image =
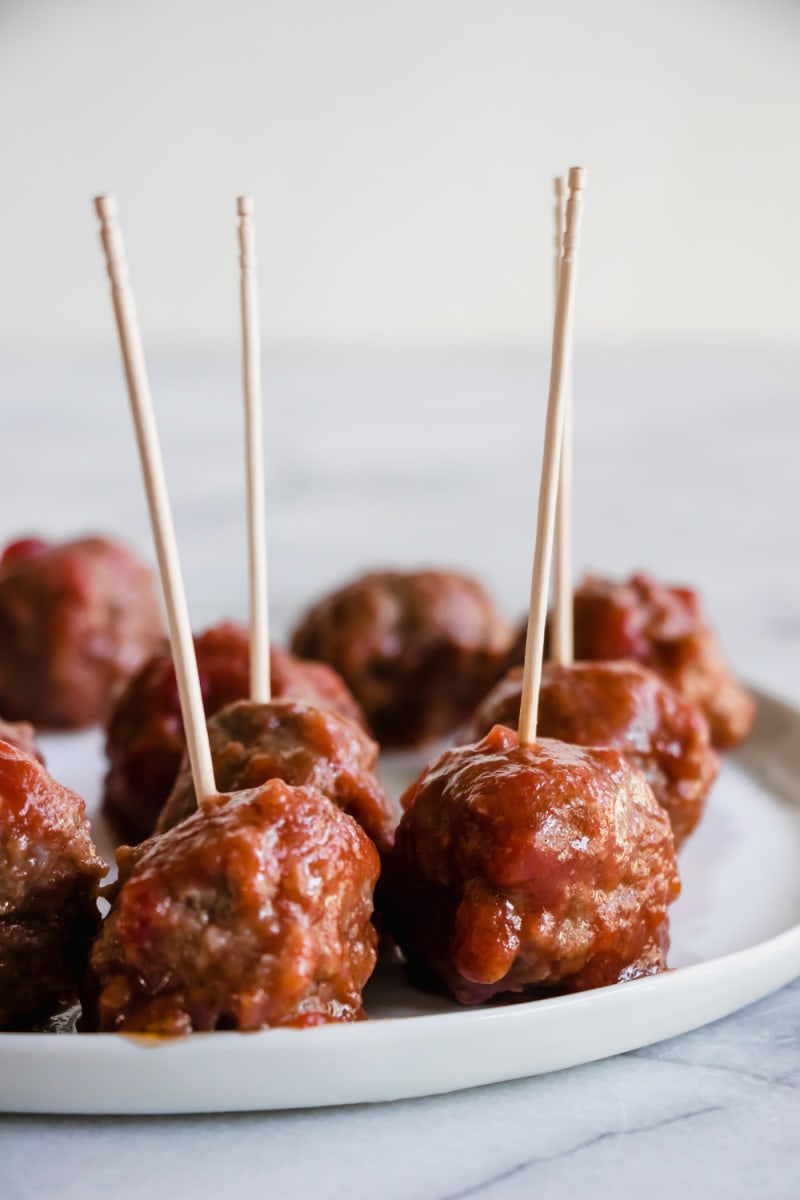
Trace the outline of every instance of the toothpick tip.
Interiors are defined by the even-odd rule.
[[[564,195],[565,189],[565,181],[563,176],[558,176],[554,178],[554,190],[556,197],[560,198]]]
[[[116,197],[112,194],[99,194],[94,199],[94,204],[96,212],[101,220],[106,220],[116,216],[118,210]]]
[[[251,195],[244,195],[237,198],[237,211],[239,216],[253,216],[255,209],[255,198]]]
[[[586,168],[580,167],[572,167],[569,172],[568,180],[568,184],[571,191],[577,191],[582,189],[585,185],[587,174]]]

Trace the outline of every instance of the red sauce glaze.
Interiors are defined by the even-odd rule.
[[[76,794],[58,784],[35,759],[13,745],[0,740],[0,1028],[29,1026],[77,999],[77,985],[84,972],[89,943],[99,920],[95,900],[95,886],[106,870],[92,843],[83,802]]]
[[[51,545],[27,538],[8,547],[0,564],[0,709],[8,719],[30,721],[41,728],[80,728],[105,720],[117,689],[138,667],[164,635],[153,573],[125,548],[103,537],[89,537],[59,545]]]
[[[659,676],[635,662],[584,662],[562,665],[551,662],[544,664],[538,715],[538,735],[584,746],[612,747],[620,751],[633,766],[644,773],[656,797],[669,815],[677,848],[701,819],[708,793],[718,773],[719,760],[711,745],[708,724],[700,711],[677,695]],[[495,725],[518,728],[522,686],[522,668],[515,668],[488,693],[463,731],[461,741],[476,742]]]
[[[379,873],[378,853],[359,825],[317,791],[273,780],[262,787],[219,798],[166,833],[132,849],[118,851],[119,880],[111,892],[112,909],[92,950],[87,1024],[100,1030],[172,1035],[212,1029],[256,1030],[267,1026],[308,1025],[362,1018],[361,992],[376,962],[376,936],[371,920],[373,889]]]
[[[361,705],[379,742],[392,747],[422,743],[450,733],[467,715],[503,669],[511,634],[484,588],[473,579],[447,571],[428,570],[411,572],[384,571],[367,574],[318,602],[304,617],[293,636],[292,647],[297,654],[329,663],[342,675]]]
[[[312,786],[355,819],[383,853],[390,847],[396,822],[393,808],[375,775],[378,747],[358,724],[336,712],[288,701],[257,704],[251,701],[237,701],[208,720],[208,730],[217,788],[225,794],[253,788],[278,777],[292,786]],[[198,808],[188,759],[185,755],[180,774],[155,827],[159,833],[175,826]]]
[[[387,862],[380,896],[386,924],[404,953],[413,975],[442,980],[459,1001],[471,1005],[508,992],[574,991],[608,984],[663,970],[668,939],[667,906],[680,890],[669,821],[645,780],[615,749],[584,749],[547,739],[521,749],[515,732],[496,725],[481,742],[448,751],[435,760],[403,797],[405,811]]]
[[[44,759],[36,742],[34,726],[24,722],[16,723],[5,722],[0,717],[0,741],[6,742],[32,757],[44,766]]]
[[[185,749],[185,743],[176,678],[169,648],[165,643],[136,673],[119,696],[107,729],[106,750],[109,766],[104,785],[103,811],[120,838],[133,844],[151,835],[162,808],[174,785]],[[205,711],[208,717],[249,694],[249,634],[246,628],[228,621],[208,630],[194,638]],[[302,662],[286,651],[274,646],[271,651],[272,690],[274,698],[296,699],[319,707],[335,709],[358,721],[361,712],[343,682],[326,665]]]
[[[20,561],[32,559],[45,552],[49,549],[50,543],[36,537],[27,537],[13,541],[6,546],[0,556],[0,566],[7,566]]]
[[[588,575],[575,593],[575,654],[578,659],[631,659],[642,663],[658,674],[683,697],[706,714],[713,741],[719,749],[739,744],[751,729],[755,712],[752,697],[731,673],[715,635],[707,623],[697,593],[687,588],[661,585],[645,574],[638,574],[621,584]]]

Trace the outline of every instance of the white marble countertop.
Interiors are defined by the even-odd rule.
[[[148,1119],[0,1117],[0,1198],[173,1197],[265,1196],[399,1200],[510,1200],[549,1196],[787,1198],[800,1196],[800,983],[726,1020],[668,1043],[560,1074],[419,1101],[300,1113]],[[462,566],[484,577],[510,614],[523,609],[528,587],[546,381],[545,359],[461,357],[419,359],[282,358],[266,367],[270,564],[274,632],[281,637],[310,596],[367,566],[429,563]],[[579,360],[576,372],[576,561],[618,575],[638,566],[700,587],[737,670],[762,686],[800,705],[800,564],[797,517],[800,507],[800,355],[698,351],[594,354]],[[101,528],[148,548],[147,524],[119,367],[108,354],[0,354],[0,540],[29,530],[61,535]],[[240,389],[235,356],[153,355],[153,385],[195,625],[246,611]]]

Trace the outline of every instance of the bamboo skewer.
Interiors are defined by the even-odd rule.
[[[567,377],[566,367],[570,359],[573,336],[574,301],[582,211],[582,192],[586,176],[585,169],[576,167],[570,170],[568,180],[569,194],[566,210],[566,224],[554,323],[549,391],[539,494],[536,537],[533,564],[519,726],[519,741],[522,746],[532,745],[536,738],[538,708],[548,593],[549,573],[553,542],[560,456],[562,440]]]
[[[553,211],[554,221],[554,290],[553,294],[554,304],[554,314],[557,303],[561,261],[563,253],[566,215],[566,203],[567,193],[563,176],[554,177],[554,207]]]
[[[255,205],[253,196],[240,196],[237,200],[240,272],[245,418],[250,620],[250,697],[256,703],[269,703],[271,695],[264,473],[259,306],[254,216]]]
[[[101,240],[105,254],[113,304],[150,515],[167,615],[171,647],[194,785],[199,803],[217,794],[198,672],[157,430],[154,417],[141,336],[121,232],[117,222],[117,204],[114,196],[103,195],[95,198],[94,204],[100,221]]]
[[[572,367],[571,352],[565,364],[565,384],[564,409],[558,485],[554,550],[554,603],[552,627],[551,656],[556,663],[569,664],[574,660],[572,573]],[[557,304],[559,279],[564,237],[566,212],[565,208],[566,198],[563,177],[555,179],[554,238],[555,246],[554,265],[555,283],[554,304]]]

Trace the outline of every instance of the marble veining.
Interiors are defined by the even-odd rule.
[[[688,1035],[617,1058],[547,1076],[416,1101],[305,1112],[169,1118],[0,1118],[0,1197],[4,1200],[169,1197],[203,1200],[228,1196],[367,1200],[512,1200],[575,1197],[796,1200],[800,1193],[800,981],[737,1014]],[[547,366],[544,357],[372,358],[284,357],[266,363],[270,570],[275,633],[283,637],[310,596],[357,570],[380,563],[453,563],[489,580],[510,616],[522,610],[527,595]],[[615,574],[640,566],[700,586],[736,667],[759,685],[800,705],[800,557],[797,544],[800,359],[798,355],[688,350],[680,353],[596,354],[579,359],[576,370],[576,560]],[[148,549],[148,531],[119,367],[111,352],[30,355],[8,350],[0,356],[1,538],[36,529],[58,535],[102,527]],[[236,356],[153,355],[153,387],[194,622],[246,612],[239,377]]]
[[[722,1106],[708,1106],[649,1124],[617,1131],[611,1130],[600,1133],[564,1150],[553,1154],[529,1159],[469,1188],[447,1196],[443,1200],[465,1200],[469,1198],[488,1195],[502,1185],[525,1172],[532,1171],[539,1166],[579,1154],[611,1139],[633,1136],[653,1132],[674,1124],[691,1120],[712,1113],[723,1111]]]

